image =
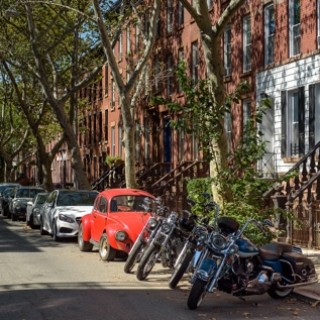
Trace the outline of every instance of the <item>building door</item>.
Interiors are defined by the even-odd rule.
[[[276,160],[274,146],[274,104],[272,100],[271,107],[266,110],[264,115],[262,121],[260,129],[263,134],[262,139],[266,144],[266,152],[264,156],[259,165],[259,170],[264,177],[276,177]]]
[[[318,116],[320,111],[320,83],[316,83],[318,84],[313,84],[309,86],[309,149],[312,149],[316,143],[317,144],[320,140],[320,117]]]

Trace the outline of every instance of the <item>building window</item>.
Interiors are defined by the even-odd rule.
[[[317,40],[318,48],[320,48],[320,0],[318,0],[317,3],[317,31],[318,29],[317,34]]]
[[[225,29],[224,34],[224,66],[225,76],[231,76],[231,27],[229,26]]]
[[[178,53],[178,63],[181,64],[184,60],[184,48],[179,48]],[[180,79],[178,79],[178,93],[181,93],[182,91],[181,82],[180,84]]]
[[[226,134],[227,144],[227,149],[229,153],[231,151],[232,135],[232,122],[231,113],[227,112],[225,113],[224,126]]]
[[[172,0],[167,0],[167,14],[166,18],[167,24],[167,33],[170,34],[172,33],[173,29],[173,7]]]
[[[104,82],[105,86],[105,96],[109,95],[108,94],[108,66],[106,63],[105,68]]]
[[[139,44],[140,30],[137,24],[135,26],[135,49],[136,51],[139,50]]]
[[[199,59],[198,48],[198,44],[197,42],[193,42],[191,46],[191,77],[193,81],[193,82],[195,85],[198,81],[198,65]]]
[[[286,92],[282,92],[281,99],[281,111],[282,121],[281,152],[283,157],[287,157],[298,156],[304,154],[304,144],[305,146],[304,137],[305,132],[304,125],[305,118],[304,95],[304,88],[302,87],[300,88]]]
[[[111,85],[111,94],[110,105],[110,109],[113,110],[115,105],[115,82],[112,78]]]
[[[290,0],[289,5],[289,39],[290,57],[294,56],[300,53],[300,37],[301,39],[300,32],[300,0]]]
[[[249,15],[248,15],[243,18],[243,72],[247,72],[251,70],[251,20]]]
[[[265,48],[264,47],[265,62],[265,66],[274,62],[274,45],[275,25],[274,10],[274,6],[275,5],[271,4],[267,6],[266,6],[264,10],[264,42]]]
[[[122,145],[123,135],[123,130],[122,125],[120,122],[118,125],[118,155],[121,156],[122,156],[122,149],[123,143]]]
[[[173,91],[173,60],[172,55],[168,55],[166,61],[167,76],[166,87],[167,95],[171,95]]]
[[[159,92],[160,88],[160,81],[161,67],[159,59],[159,57],[156,57],[155,61],[154,70],[154,86],[155,92]]]
[[[246,125],[247,126],[251,116],[251,100],[247,99],[243,101],[243,128],[245,129]]]
[[[105,130],[105,140],[107,143],[108,139],[108,120],[109,122],[108,115],[108,110],[105,110],[105,124],[104,122]]]
[[[115,135],[115,126],[112,126],[111,129],[111,156],[115,156],[116,152],[116,148]]]
[[[130,31],[130,27],[127,27],[126,32],[126,55],[130,55],[131,51],[131,44]]]
[[[123,37],[122,33],[120,33],[118,41],[118,60],[121,60],[122,59],[123,45]]]
[[[184,24],[184,7],[180,1],[178,1],[177,19],[177,20],[179,28],[180,26],[181,28]]]
[[[97,142],[101,142],[102,140],[102,127],[103,129],[102,125],[103,121],[102,123],[102,113],[100,110],[99,115],[99,134],[98,139],[99,141]]]
[[[320,117],[318,116],[320,113],[320,83],[315,83],[317,84],[310,84],[309,87],[309,150],[313,148],[319,141],[320,143]]]
[[[93,143],[96,144],[97,140],[97,117],[96,113],[94,113],[93,118]]]

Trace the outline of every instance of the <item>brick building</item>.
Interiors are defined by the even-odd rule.
[[[268,97],[272,103],[272,107],[265,116],[261,128],[267,142],[267,153],[258,167],[264,177],[275,177],[286,172],[320,140],[320,89],[320,57],[319,53],[320,37],[320,0],[252,0],[245,2],[225,31],[221,43],[221,53],[224,58],[225,79],[224,84],[227,91],[231,92],[240,82],[245,80],[252,84],[252,90],[244,95],[240,103],[233,105],[231,117],[227,117],[225,123],[231,146],[235,146],[241,134],[245,123],[262,99]],[[158,38],[150,66],[150,70],[144,89],[137,104],[136,121],[137,142],[136,149],[138,172],[144,172],[157,164],[162,164],[165,170],[160,172],[164,175],[186,164],[190,165],[201,159],[196,137],[171,129],[169,125],[170,115],[164,106],[156,107],[150,105],[149,95],[157,92],[180,99],[179,89],[174,80],[173,71],[179,60],[183,59],[187,62],[190,76],[196,79],[205,77],[205,68],[198,28],[188,12],[176,1],[163,1]],[[96,182],[107,170],[105,160],[107,156],[123,156],[122,137],[122,126],[118,95],[107,64],[102,71],[102,77],[93,85],[82,91],[80,96],[88,100],[85,112],[79,116],[79,139],[86,171],[91,182]],[[114,50],[124,78],[139,49],[139,36],[134,26],[129,24],[122,34]],[[208,1],[213,22],[217,18],[228,1]]]

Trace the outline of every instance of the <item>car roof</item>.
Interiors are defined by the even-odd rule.
[[[106,198],[111,198],[115,196],[127,195],[144,196],[155,198],[155,197],[148,192],[143,190],[138,189],[126,188],[114,188],[110,189],[107,189],[99,193]]]

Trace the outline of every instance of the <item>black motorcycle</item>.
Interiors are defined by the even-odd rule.
[[[249,224],[253,223],[263,231],[265,226],[272,226],[271,222],[267,220],[262,223],[252,219],[248,220],[240,230],[238,222],[231,218],[225,217],[220,217],[218,221],[219,232],[212,231],[208,237],[204,250],[197,267],[191,279],[192,287],[188,299],[187,306],[192,310],[200,306],[206,294],[218,290],[237,296],[244,296],[268,293],[273,298],[285,298],[292,292],[294,288],[301,286],[306,286],[317,282],[317,277],[313,262],[302,254],[298,248],[290,244],[273,242],[265,245],[259,248],[246,239],[243,235]]]
[[[181,249],[183,243],[186,236],[184,231],[178,228],[179,219],[179,215],[175,212],[171,212],[167,218],[160,220],[159,226],[153,238],[148,241],[147,246],[143,252],[142,256],[138,265],[136,275],[138,280],[145,280],[152,270],[155,265],[157,261],[162,261],[161,262],[164,267],[173,268],[176,259]]]

